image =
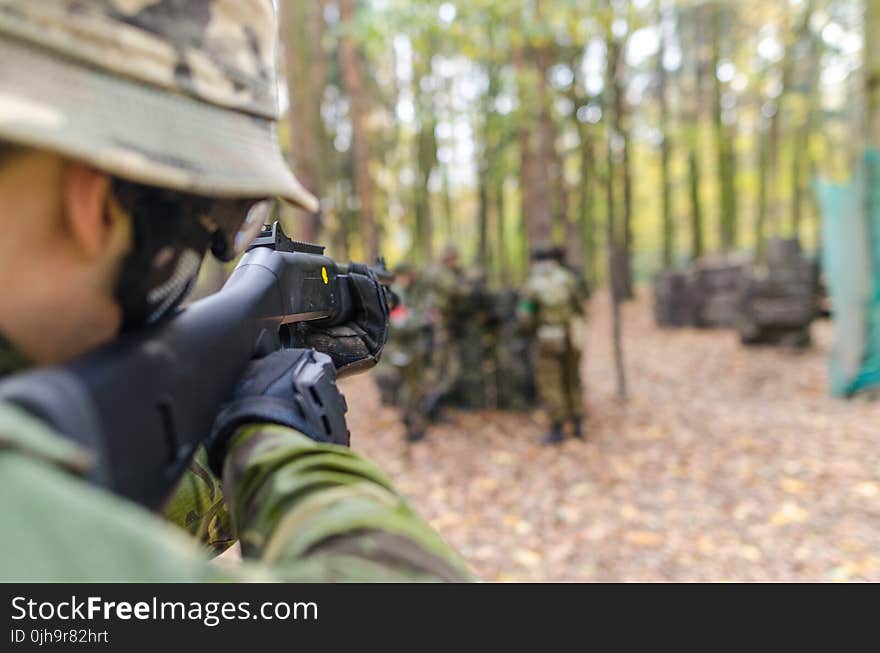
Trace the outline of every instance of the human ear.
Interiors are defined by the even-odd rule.
[[[88,259],[95,259],[101,256],[111,237],[113,229],[112,220],[107,211],[110,180],[106,174],[79,162],[68,162],[63,173],[62,192],[66,226],[80,252]]]

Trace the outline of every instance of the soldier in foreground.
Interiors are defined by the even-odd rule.
[[[531,254],[532,264],[529,275],[522,292],[518,312],[521,320],[527,330],[533,334],[535,351],[535,382],[541,402],[551,420],[550,430],[542,439],[543,444],[558,444],[564,440],[563,427],[570,422],[575,438],[583,438],[583,389],[580,377],[580,347],[574,336],[574,320],[584,314],[582,293],[575,275],[562,264],[563,252],[560,247],[536,247]]]
[[[271,0],[202,0],[185,3],[108,0],[14,0],[0,4],[0,217],[5,235],[0,241],[0,374],[12,375],[29,367],[61,363],[111,340],[120,333],[165,320],[185,296],[208,249],[226,260],[241,252],[256,234],[254,212],[261,201],[278,196],[314,211],[318,202],[295,180],[280,155],[276,139],[275,62],[276,24]],[[326,391],[335,391],[335,371],[358,350],[372,363],[380,354],[385,334],[375,342],[340,341],[337,360],[306,349],[287,350],[254,362],[217,420],[201,471],[223,474],[223,497],[247,564],[231,571],[207,564],[207,555],[180,531],[144,509],[85,482],[92,461],[83,449],[19,407],[0,403],[0,522],[6,525],[0,579],[7,581],[192,581],[218,579],[312,580],[465,580],[470,576],[461,560],[409,506],[379,469],[342,445],[324,442],[293,405],[291,376],[304,370],[324,377]],[[352,319],[357,328],[364,313],[387,310],[375,276],[352,275],[367,302]],[[176,514],[187,515],[188,498],[178,496]],[[225,507],[216,499],[200,518]]]

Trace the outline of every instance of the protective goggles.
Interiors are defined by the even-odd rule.
[[[174,312],[194,285],[205,254],[209,248],[221,261],[230,261],[245,251],[259,233],[273,210],[275,200],[223,200],[183,194],[116,179],[113,183],[113,195],[123,210],[132,217],[134,247],[124,261],[117,285],[116,295],[123,312],[124,329],[129,329],[155,323]]]
[[[264,225],[269,222],[276,204],[276,200],[242,201],[218,200],[198,213],[201,224],[211,235],[211,252],[220,260],[226,262],[234,259],[246,251],[260,233]]]
[[[208,238],[212,253],[221,261],[228,262],[240,255],[251,245],[273,213],[276,203],[275,199],[231,199],[211,198],[146,186],[121,180],[114,180],[114,194],[125,210],[131,214],[166,223],[171,230],[191,233],[193,228],[204,231]]]

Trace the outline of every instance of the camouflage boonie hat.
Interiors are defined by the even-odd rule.
[[[278,112],[275,71],[277,28],[272,0],[0,0],[0,140],[56,151],[132,181],[208,196],[250,198],[279,196],[315,212],[319,203],[294,177],[282,155],[277,139]]]

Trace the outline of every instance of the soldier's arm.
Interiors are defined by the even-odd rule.
[[[235,539],[228,510],[224,498],[220,481],[210,470],[204,448],[200,448],[183,475],[162,511],[168,521],[180,527],[205,546],[211,553],[220,554],[235,543]]]
[[[268,565],[246,562],[235,568],[214,566],[187,536],[152,513],[87,483],[79,475],[88,470],[89,456],[19,409],[0,403],[0,521],[6,525],[2,538],[4,555],[0,557],[0,581],[109,582],[180,582],[213,580],[314,581],[435,580],[467,577],[452,554],[444,565],[444,544],[400,502],[399,520],[382,510],[397,497],[385,482],[366,481],[359,491],[332,492],[341,483],[317,482],[324,490],[313,486],[321,472],[321,457],[331,472],[334,458],[298,434],[280,427],[241,434],[243,449],[236,447],[229,461],[240,465],[247,478],[242,478],[237,491],[257,493],[236,505],[255,513],[241,516],[250,536],[267,535],[263,544],[246,544],[246,553],[257,553]],[[294,532],[302,534],[302,541],[315,541],[314,531],[299,530],[310,522],[291,523],[290,518],[305,513],[290,510],[293,506],[312,507],[316,525],[343,536],[320,541],[308,552],[288,548],[274,553],[265,547],[268,542],[295,544]],[[300,480],[307,502],[278,486]],[[342,526],[366,522],[371,513],[376,528],[357,533]],[[270,524],[286,530],[288,537],[261,528]],[[259,454],[271,448],[278,459],[272,463]],[[265,509],[280,510],[280,519],[266,518]],[[360,549],[372,545],[376,547],[364,555]],[[304,465],[308,452],[317,456]],[[271,438],[273,429],[282,439]],[[365,487],[376,484],[373,493]]]
[[[520,327],[524,332],[529,333],[533,332],[537,328],[538,316],[538,302],[533,287],[527,282],[520,292],[516,311],[517,321]]]
[[[258,559],[283,574],[285,568],[313,567],[326,580],[391,581],[466,581],[471,577],[460,558],[408,504],[387,479],[373,464],[349,449],[340,446],[319,444],[292,429],[271,425],[256,425],[241,429],[234,438],[224,466],[224,486],[245,557]]]

